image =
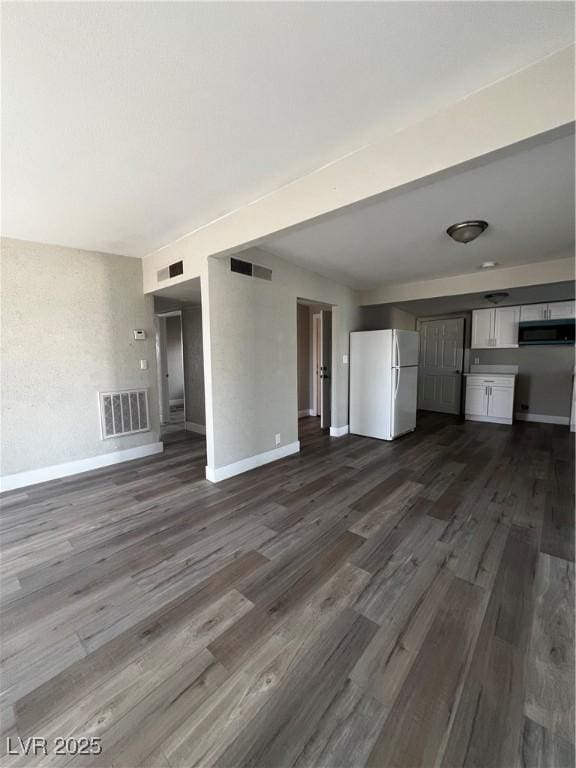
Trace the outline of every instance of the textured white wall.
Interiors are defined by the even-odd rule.
[[[241,253],[243,258],[273,269],[272,282],[249,278],[230,272],[228,258],[209,258],[207,287],[209,298],[206,307],[209,314],[210,373],[211,399],[213,407],[213,466],[208,453],[209,466],[218,468],[275,448],[275,433],[281,433],[281,446],[298,440],[297,363],[297,298],[333,305],[332,426],[345,426],[348,422],[348,367],[341,358],[349,352],[349,332],[358,328],[359,316],[355,292],[350,289],[302,269],[258,249],[250,249]]]
[[[158,414],[152,297],[142,295],[142,269],[141,260],[3,238],[1,255],[2,287],[1,302],[2,476],[152,443],[158,440]],[[100,440],[98,391],[148,386],[152,431],[131,436]],[[147,329],[147,341],[134,341],[132,330],[137,328]],[[149,359],[149,370],[140,371],[139,359]]]
[[[378,306],[361,307],[361,324],[362,330],[378,330],[391,329],[412,330],[416,330],[416,317],[410,313],[392,305],[380,305]]]
[[[575,362],[575,351],[573,346],[528,346],[515,349],[470,349],[470,358],[478,357],[480,364],[499,365],[518,365],[518,374],[515,395],[515,412],[523,412],[522,405],[529,406],[524,413],[568,418],[570,414],[572,395],[572,384]]]

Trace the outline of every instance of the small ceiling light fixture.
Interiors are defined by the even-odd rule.
[[[493,304],[497,304],[501,302],[509,296],[509,292],[496,292],[494,293],[489,293],[484,296],[484,298]]]
[[[494,268],[498,266],[498,263],[493,261],[485,261],[487,262],[483,262],[479,267],[481,269],[487,269]]]
[[[488,222],[481,220],[473,220],[457,223],[452,225],[446,230],[447,234],[457,242],[464,243],[468,243],[472,241],[485,231],[488,226]]]

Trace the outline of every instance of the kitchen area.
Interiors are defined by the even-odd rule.
[[[417,411],[430,411],[462,416],[470,421],[510,425],[516,420],[570,426],[573,431],[576,418],[574,375],[575,365],[574,352],[576,307],[573,284],[565,282],[475,294],[469,294],[362,308],[362,328],[363,333],[396,329],[388,332],[400,337],[410,331],[419,339],[417,366],[417,394],[402,391],[408,375],[400,382],[393,376],[391,390],[399,401],[411,398],[412,429],[417,429]],[[387,397],[368,397],[364,387],[360,388],[354,382],[354,355],[352,355],[351,384],[351,432],[380,437],[379,431],[354,424],[356,403],[368,401],[372,417],[378,412],[378,402]],[[371,366],[376,358],[386,356],[364,353]],[[383,373],[380,379],[387,382],[388,377]]]
[[[570,376],[573,380],[574,353],[575,301],[570,300],[488,308],[473,310],[471,314],[470,359],[469,372],[465,373],[464,415],[466,419],[506,424],[511,424],[515,419],[528,421],[569,424],[573,407],[570,386]],[[487,300],[499,300],[499,294],[487,294]]]

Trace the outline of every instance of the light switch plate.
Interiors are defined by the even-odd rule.
[[[146,331],[142,329],[134,329],[133,331],[134,339],[137,340],[145,340],[146,338]]]
[[[342,361],[344,365],[347,365],[348,363],[348,355],[346,354],[344,354],[342,358]]]
[[[144,360],[140,360],[140,366],[141,370],[148,370],[148,360],[142,359]]]

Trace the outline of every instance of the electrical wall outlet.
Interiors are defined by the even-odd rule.
[[[480,361],[479,357],[475,357],[474,360],[474,364],[477,365],[481,362]]]
[[[275,443],[276,447],[280,446],[281,440],[281,434],[279,433],[278,432],[275,436]]]

